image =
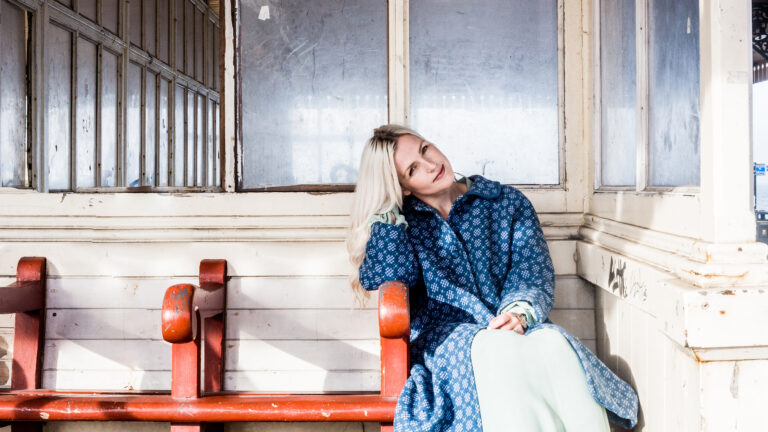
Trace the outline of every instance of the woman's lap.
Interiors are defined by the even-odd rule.
[[[472,362],[484,432],[511,430],[550,432],[573,431],[609,431],[605,410],[590,395],[583,370],[577,356],[566,339],[556,330],[542,329],[523,336],[508,330],[482,330],[474,337],[471,348]]]

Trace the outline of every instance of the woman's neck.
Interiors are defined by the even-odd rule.
[[[417,197],[436,210],[441,217],[446,220],[448,219],[452,205],[459,196],[467,192],[467,187],[464,183],[454,182],[450,188],[440,194],[426,197]]]

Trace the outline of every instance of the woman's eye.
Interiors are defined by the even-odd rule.
[[[424,145],[422,148],[422,154],[424,154],[425,153],[428,146],[429,145]]]

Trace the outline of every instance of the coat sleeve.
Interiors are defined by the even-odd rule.
[[[376,290],[382,283],[394,280],[399,281],[410,287],[415,286],[420,279],[420,273],[419,266],[407,233],[406,224],[391,224],[376,222],[371,225],[371,234],[366,247],[365,257],[360,267],[359,278],[362,286],[367,290]]]
[[[536,313],[538,322],[544,321],[553,306],[555,277],[552,263],[547,244],[536,213],[530,201],[519,190],[511,188],[510,198],[513,214],[510,237],[511,257],[511,262],[500,297],[501,299],[499,310],[516,301],[526,301],[531,305]]]

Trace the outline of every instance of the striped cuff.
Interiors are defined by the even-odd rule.
[[[498,314],[509,312],[524,316],[528,324],[527,328],[531,327],[539,321],[534,310],[530,303],[526,301],[516,301],[507,305],[500,309]]]

